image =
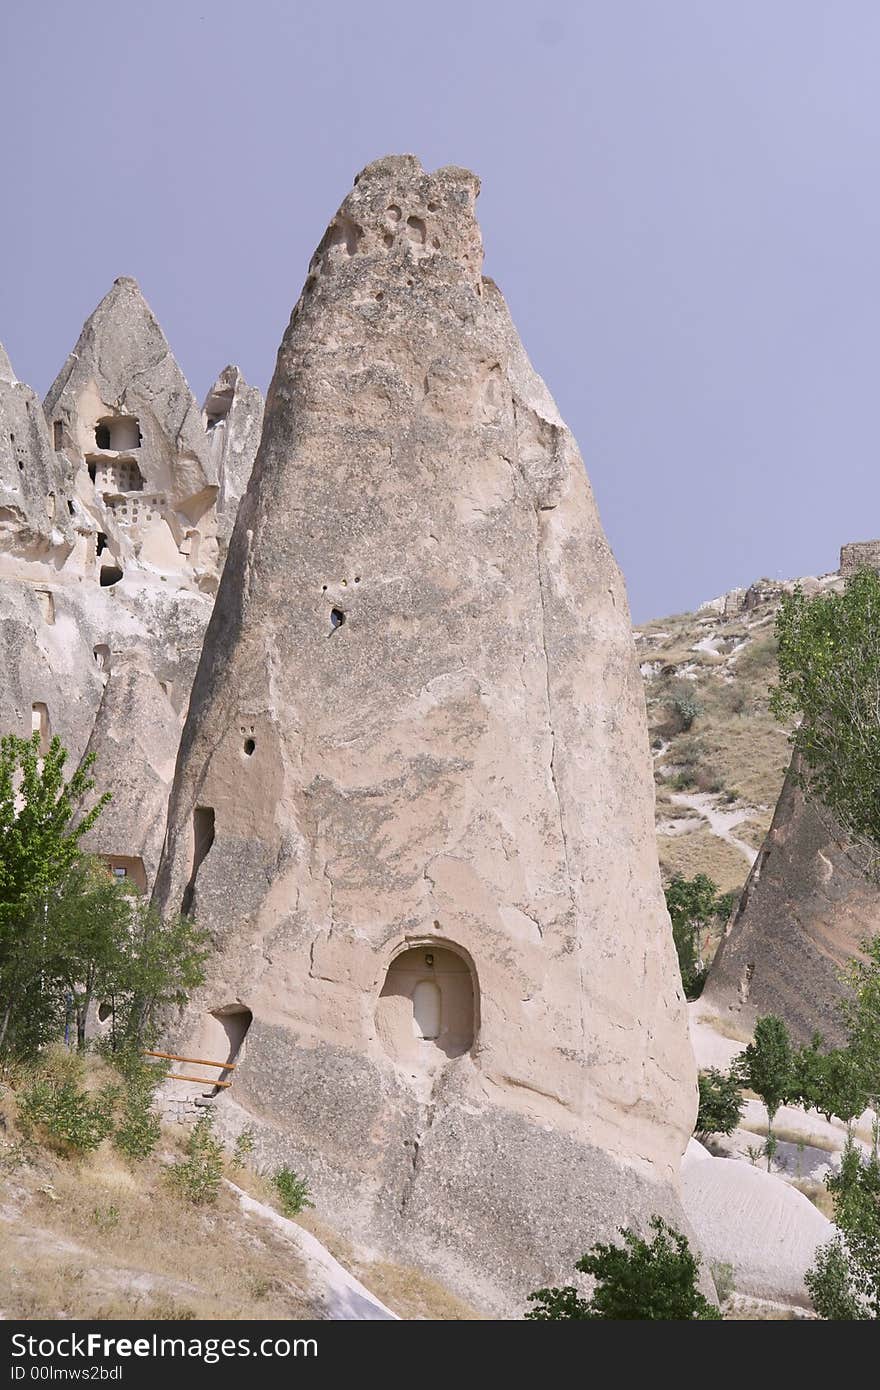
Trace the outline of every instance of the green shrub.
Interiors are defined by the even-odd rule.
[[[98,1206],[94,1208],[92,1216],[93,1223],[99,1231],[106,1232],[118,1226],[120,1217],[118,1208],[113,1204],[105,1208]]]
[[[223,1145],[213,1136],[213,1114],[204,1113],[189,1134],[185,1147],[186,1158],[173,1165],[169,1172],[169,1180],[181,1196],[196,1205],[215,1203],[218,1194],[223,1173]]]
[[[310,1199],[307,1182],[285,1166],[273,1176],[273,1183],[278,1193],[282,1209],[284,1215],[291,1218],[297,1216],[306,1208],[313,1208],[314,1204]]]
[[[234,1144],[232,1162],[235,1167],[245,1167],[247,1160],[254,1152],[254,1133],[253,1128],[249,1126],[242,1131],[237,1137]]]
[[[650,1224],[655,1234],[650,1244],[630,1229],[621,1229],[624,1246],[598,1243],[575,1264],[578,1270],[595,1278],[596,1286],[589,1300],[582,1298],[573,1286],[540,1289],[529,1295],[529,1301],[536,1305],[525,1314],[526,1319],[544,1320],[602,1319],[679,1320],[716,1320],[721,1314],[695,1287],[700,1263],[691,1251],[686,1237],[667,1226],[661,1218],[653,1217]]]
[[[673,709],[679,718],[681,729],[685,731],[689,731],[694,721],[702,712],[702,707],[693,693],[689,693],[673,699]]]
[[[43,1075],[31,1082],[21,1094],[19,1101],[19,1122],[25,1137],[31,1137],[35,1131],[43,1135],[50,1144],[63,1152],[80,1155],[96,1150],[113,1129],[113,1114],[119,1092],[115,1086],[106,1086],[94,1094],[87,1093],[72,1076],[61,1078]]]
[[[711,1068],[699,1075],[699,1108],[694,1133],[707,1137],[712,1134],[729,1134],[738,1126],[743,1107],[743,1101],[739,1080],[735,1073],[723,1073],[716,1069]]]

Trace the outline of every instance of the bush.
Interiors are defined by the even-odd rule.
[[[207,1113],[202,1115],[190,1133],[185,1146],[186,1158],[176,1163],[169,1171],[169,1180],[181,1196],[196,1205],[215,1203],[218,1194],[223,1173],[223,1145],[213,1136],[213,1114]]]
[[[844,1151],[839,1172],[828,1177],[825,1184],[833,1196],[835,1221],[840,1234],[818,1250],[815,1263],[804,1278],[819,1317],[829,1320],[880,1320],[880,1162],[874,1157],[865,1160],[850,1139]]]
[[[237,1137],[234,1144],[232,1162],[235,1167],[246,1167],[246,1161],[253,1153],[255,1145],[254,1140],[254,1133],[252,1127],[246,1127]]]
[[[124,1079],[121,1101],[121,1113],[113,1137],[114,1146],[127,1157],[134,1160],[145,1159],[153,1153],[159,1141],[161,1130],[160,1118],[152,1109],[155,1088],[165,1074],[166,1068],[146,1064],[136,1053],[127,1051],[115,1055],[113,1060]]]
[[[96,1150],[113,1129],[113,1114],[118,1094],[116,1086],[106,1086],[94,1095],[86,1092],[73,1075],[62,1076],[44,1075],[31,1082],[21,1094],[19,1102],[19,1123],[26,1138],[36,1130],[42,1133],[51,1144],[63,1152],[80,1155]]]
[[[694,695],[690,693],[673,699],[673,709],[679,718],[681,729],[685,732],[689,731],[694,721],[702,712],[702,707]]]
[[[310,1199],[307,1183],[295,1173],[285,1167],[280,1170],[274,1175],[273,1183],[278,1193],[283,1213],[287,1217],[292,1218],[298,1215],[306,1208],[313,1208],[314,1204]]]
[[[747,688],[735,680],[728,685],[723,685],[719,694],[719,702],[726,711],[733,714],[742,714],[746,712],[749,706],[749,697]]]
[[[707,1137],[712,1134],[730,1134],[738,1125],[742,1114],[743,1104],[739,1080],[735,1073],[724,1073],[712,1068],[699,1075],[699,1108],[694,1133]]]
[[[92,1218],[93,1223],[100,1232],[104,1233],[117,1227],[120,1219],[118,1208],[113,1204],[105,1208],[97,1206],[93,1209]]]
[[[539,1289],[528,1296],[535,1306],[525,1314],[526,1319],[545,1320],[600,1319],[687,1320],[716,1320],[721,1314],[695,1287],[700,1263],[691,1252],[686,1237],[670,1228],[660,1217],[653,1217],[650,1224],[655,1234],[650,1244],[630,1229],[621,1229],[624,1246],[598,1243],[577,1262],[576,1269],[596,1279],[596,1288],[589,1299],[582,1298],[574,1287]]]

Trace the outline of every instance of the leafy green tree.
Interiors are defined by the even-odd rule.
[[[772,1131],[773,1120],[780,1106],[791,1099],[797,1085],[791,1039],[785,1023],[778,1017],[771,1015],[759,1019],[755,1028],[754,1039],[736,1060],[736,1070],[743,1083],[755,1091],[764,1103],[768,1118],[768,1136],[766,1150],[768,1172],[776,1144]]]
[[[844,1152],[839,1172],[828,1178],[826,1184],[834,1199],[835,1221],[840,1234],[818,1250],[815,1263],[804,1278],[816,1310],[824,1320],[880,1320],[880,1162],[875,1155],[865,1160],[850,1138]]]
[[[100,796],[90,810],[79,814],[83,802],[95,785],[88,772],[95,758],[89,754],[67,782],[63,776],[67,755],[58,738],[53,738],[46,754],[41,758],[37,733],[29,741],[11,734],[0,739],[0,1053],[20,1048],[21,1036],[15,1039],[17,1019],[23,1019],[22,1034],[34,1045],[33,1011],[51,1016],[58,1002],[46,980],[47,938],[45,916],[48,897],[80,857],[79,841],[96,820],[110,796]]]
[[[738,1126],[743,1107],[740,1081],[735,1072],[723,1073],[713,1067],[699,1075],[699,1106],[695,1132],[705,1138],[712,1134],[729,1134]]]
[[[163,1008],[184,1003],[189,991],[202,983],[207,936],[181,916],[165,923],[147,901],[110,876],[100,861],[83,853],[80,842],[109,800],[108,793],[97,797],[90,811],[82,809],[95,784],[89,772],[95,758],[90,754],[67,781],[64,775],[67,754],[56,737],[41,758],[38,735],[27,741],[12,735],[0,739],[0,1055],[35,1056],[44,1043],[61,1032],[68,1006],[73,1012],[78,1048],[84,1048],[88,1008],[97,997],[110,1002],[114,1011],[113,1044],[138,1048],[155,1035]]]
[[[861,846],[870,872],[877,876],[880,864],[880,724],[880,576],[865,569],[848,579],[843,593],[825,593],[807,599],[799,588],[784,598],[777,616],[779,683],[771,693],[771,708],[783,722],[799,721],[790,738],[801,757],[799,776],[802,784],[828,809],[855,845]]]
[[[673,939],[675,944],[685,993],[688,998],[696,998],[701,991],[706,973],[702,965],[699,936],[722,911],[726,900],[719,895],[717,885],[705,874],[701,873],[690,879],[675,874],[665,890],[666,902],[672,924]]]
[[[853,1120],[861,1114],[868,1104],[862,1063],[850,1046],[823,1051],[823,1039],[817,1032],[809,1043],[793,1052],[793,1083],[789,1100],[817,1110],[830,1121],[834,1117],[842,1120],[850,1130]]]
[[[710,1320],[720,1318],[720,1313],[696,1288],[700,1262],[691,1252],[686,1238],[671,1228],[659,1217],[653,1217],[650,1224],[655,1234],[650,1243],[630,1229],[621,1229],[624,1245],[597,1243],[576,1264],[576,1269],[595,1278],[596,1286],[590,1298],[584,1299],[573,1286],[539,1289],[528,1296],[535,1306],[525,1314],[526,1319],[541,1320],[606,1319],[681,1320]]]
[[[77,1048],[84,1050],[87,1014],[94,999],[111,997],[122,989],[127,944],[133,917],[138,909],[130,889],[110,875],[102,861],[91,857],[83,856],[69,868],[63,880],[47,894],[44,919],[46,934],[45,970],[60,983],[72,1005],[75,1020]]]
[[[184,1005],[190,991],[201,985],[204,979],[203,965],[208,955],[208,934],[183,916],[177,916],[165,922],[157,910],[143,898],[134,898],[130,926],[120,945],[120,959],[117,989],[111,994],[116,1038],[127,1047],[138,1047],[154,1042],[165,1008]]]
[[[871,1104],[875,1111],[880,1111],[880,933],[866,938],[861,942],[862,958],[854,957],[843,970],[843,977],[852,994],[841,1002],[840,1008],[847,1027],[848,1047],[864,1091],[864,1105]]]

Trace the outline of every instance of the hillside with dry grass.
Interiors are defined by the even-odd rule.
[[[194,1203],[168,1177],[183,1159],[189,1131],[176,1124],[163,1124],[156,1151],[140,1159],[125,1158],[107,1139],[91,1153],[79,1153],[22,1124],[21,1103],[28,1075],[8,1072],[0,1084],[0,1319],[339,1319],[396,1315],[406,1319],[472,1319],[480,1315],[421,1271],[382,1260],[328,1227],[319,1210],[305,1210],[292,1221],[283,1214],[273,1181],[225,1153],[215,1199]],[[95,1096],[113,1075],[101,1058],[92,1054],[82,1066],[87,1094]],[[68,1073],[73,1060],[56,1048],[48,1068]],[[384,1312],[365,1309],[362,1295],[378,1301]]]
[[[736,590],[694,611],[648,622],[634,631],[645,688],[656,783],[656,818],[659,858],[665,881],[676,873],[690,877],[702,871],[726,892],[741,889],[769,826],[791,754],[787,734],[769,711],[769,690],[776,677],[775,617],[783,595],[799,582],[807,593],[823,591],[841,584],[836,573],[818,578],[781,582],[761,580],[746,590]]]

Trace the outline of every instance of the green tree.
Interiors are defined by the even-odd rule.
[[[122,989],[127,946],[133,918],[138,909],[130,889],[109,874],[103,861],[84,855],[71,866],[63,880],[47,894],[45,914],[46,946],[45,969],[62,987],[73,1008],[78,1050],[84,1050],[88,1010],[94,999],[110,998]]]
[[[767,1166],[770,1171],[772,1155],[776,1146],[772,1130],[773,1120],[780,1106],[792,1097],[797,1085],[791,1039],[785,1024],[780,1018],[770,1015],[759,1019],[755,1028],[754,1039],[736,1060],[736,1070],[743,1083],[756,1092],[765,1105],[768,1117]]]
[[[110,798],[105,792],[88,811],[82,809],[95,784],[89,773],[94,757],[90,754],[66,782],[63,775],[67,754],[56,737],[44,757],[40,757],[38,735],[29,741],[10,735],[0,740],[0,1055],[35,1056],[44,1043],[60,1034],[68,1007],[73,1011],[79,1050],[84,1047],[87,1014],[94,999],[108,1000],[114,1012],[113,1044],[137,1049],[156,1033],[163,1009],[184,1003],[189,991],[202,983],[207,935],[181,916],[166,923],[148,901],[111,877],[99,860],[84,854],[79,843]]]
[[[740,1079],[735,1072],[723,1073],[713,1067],[699,1075],[699,1104],[695,1133],[705,1138],[712,1134],[729,1134],[738,1126],[743,1107]]]
[[[126,1047],[140,1047],[155,1040],[165,1008],[184,1005],[190,991],[201,985],[204,979],[203,965],[208,955],[208,934],[183,916],[176,916],[165,922],[157,910],[143,898],[134,898],[129,930],[120,944],[120,960],[117,986],[111,997],[114,1013],[115,1038]]]
[[[576,1263],[577,1270],[594,1278],[597,1284],[590,1298],[584,1299],[573,1286],[540,1289],[529,1295],[529,1301],[536,1305],[525,1314],[526,1319],[542,1320],[600,1319],[701,1320],[719,1319],[720,1313],[696,1288],[700,1262],[691,1252],[686,1238],[656,1216],[649,1223],[655,1234],[650,1243],[630,1229],[621,1228],[624,1245],[598,1243]]]
[[[41,758],[37,733],[29,741],[11,734],[0,739],[0,1053],[20,1049],[23,1035],[31,1046],[35,1043],[33,1021],[35,1014],[50,1018],[59,1003],[46,976],[47,939],[45,917],[49,896],[81,856],[79,840],[94,823],[110,795],[100,796],[90,810],[80,813],[83,801],[95,787],[89,771],[95,757],[88,755],[67,782],[63,774],[68,754],[56,737]]]
[[[830,811],[852,842],[863,849],[869,871],[877,876],[880,865],[880,799],[876,794],[880,775],[880,576],[866,569],[849,578],[842,593],[825,593],[807,599],[799,588],[784,598],[777,616],[779,680],[771,695],[771,709],[783,722],[799,721],[790,738],[800,756],[798,775],[802,784]]]
[[[817,1312],[826,1320],[880,1320],[880,1162],[875,1155],[865,1160],[850,1138],[844,1152],[839,1172],[828,1178],[826,1184],[834,1199],[835,1221],[840,1234],[818,1250],[815,1263],[804,1278]]]
[[[665,895],[685,993],[688,998],[696,998],[701,991],[706,972],[702,965],[700,935],[722,911],[726,899],[719,896],[718,887],[707,875],[701,873],[690,879],[675,874],[665,890]]]
[[[843,972],[844,981],[852,993],[841,1002],[840,1008],[847,1027],[849,1049],[863,1089],[864,1106],[871,1104],[875,1111],[880,1111],[880,933],[866,938],[861,942],[862,958],[856,957],[849,961]]]
[[[850,1046],[823,1051],[823,1038],[816,1032],[809,1044],[798,1048],[793,1054],[793,1082],[789,1100],[817,1110],[830,1121],[834,1117],[842,1120],[850,1131],[853,1120],[860,1115],[868,1104],[862,1063]]]

